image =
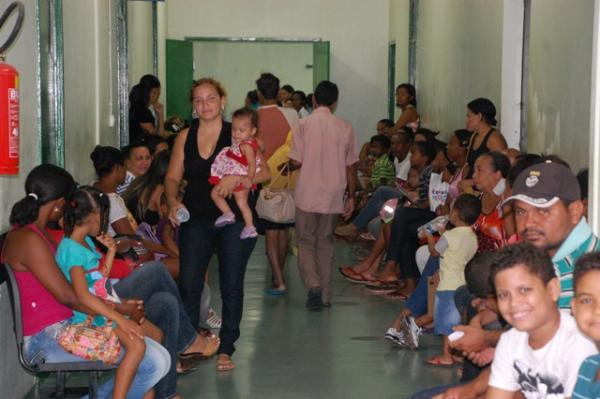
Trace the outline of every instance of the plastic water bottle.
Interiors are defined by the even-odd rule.
[[[426,224],[420,227],[419,230],[423,230],[428,232],[429,234],[433,234],[437,232],[442,228],[445,227],[449,220],[448,216],[439,216],[437,217]]]
[[[190,220],[190,214],[186,207],[179,207],[181,208],[177,209],[176,215],[177,219],[180,223],[184,223]]]

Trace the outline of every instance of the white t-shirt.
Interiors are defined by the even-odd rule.
[[[410,152],[405,156],[404,160],[400,161],[399,162],[397,158],[394,158],[394,166],[396,174],[396,179],[403,180],[401,181],[405,181],[407,180],[411,165],[410,164],[410,160],[411,156]]]
[[[559,329],[551,340],[543,347],[537,350],[532,350],[528,344],[528,333],[519,331],[514,328],[502,334],[495,352],[489,385],[496,388],[508,391],[515,392],[520,390],[523,396],[528,399],[539,398],[551,398],[560,399],[570,397],[577,379],[579,367],[586,358],[597,353],[597,348],[593,342],[580,333],[573,317],[565,311],[560,311],[561,319]]]
[[[118,194],[114,193],[108,193],[110,203],[108,234],[113,237],[117,234],[112,227],[112,223],[118,220],[128,217],[128,210],[122,198]]]
[[[430,177],[429,190],[429,198],[430,210],[434,213],[439,206],[444,204],[448,195],[449,187],[448,183],[442,181],[442,175],[437,173],[431,173]]]

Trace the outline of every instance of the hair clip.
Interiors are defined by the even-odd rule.
[[[77,203],[74,199],[73,201],[71,201],[69,205],[73,208],[76,208],[77,207]]]
[[[35,202],[36,201],[39,199],[38,195],[32,192],[30,193],[29,194],[28,192],[27,197],[31,197],[34,198]]]

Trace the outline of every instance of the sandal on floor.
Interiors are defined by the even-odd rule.
[[[343,266],[338,269],[341,275],[348,281],[352,283],[359,284],[364,284],[367,282],[365,278],[360,274],[353,271],[350,266]]]
[[[385,296],[386,299],[395,300],[407,300],[408,298],[403,292],[399,291],[395,291],[391,293],[390,293]]]
[[[217,371],[221,372],[228,371],[235,369],[235,363],[230,359],[232,358],[228,358],[226,359],[217,359]]]
[[[199,355],[196,357],[189,357],[185,359],[178,359],[177,362],[176,371],[178,375],[185,375],[190,373],[196,371],[196,365],[201,361],[207,359],[203,356]]]
[[[183,353],[178,355],[179,360],[183,363],[188,362],[192,360],[205,360],[210,358],[214,356],[218,350],[220,345],[220,339],[216,335],[212,334],[208,335],[204,334],[200,334],[206,340],[206,344],[205,348],[203,352],[199,352]]]
[[[438,367],[453,367],[454,363],[453,362],[449,363],[442,362],[441,358],[438,356],[434,356],[434,357],[427,360],[426,359],[426,364]]]
[[[394,290],[394,291],[398,289],[399,283],[397,280],[395,281],[386,282],[378,280],[377,281],[370,283],[366,284],[365,287],[370,290],[375,291],[383,291]]]
[[[266,294],[273,296],[278,297],[282,296],[286,294],[286,290],[284,288],[284,290],[273,288],[272,288],[265,290]]]

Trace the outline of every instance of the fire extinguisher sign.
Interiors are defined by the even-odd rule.
[[[10,158],[19,159],[19,93],[17,88],[8,88],[8,121],[9,125],[8,156]]]

